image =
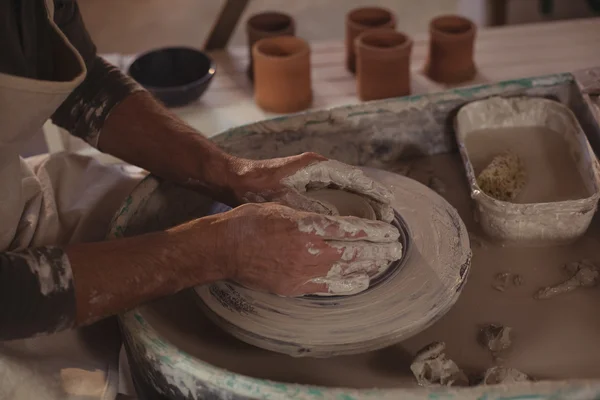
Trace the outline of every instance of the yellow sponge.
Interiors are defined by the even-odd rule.
[[[506,152],[506,153],[496,156],[491,162],[479,175],[477,179],[477,183],[481,190],[490,196],[502,201],[511,201],[515,199],[521,191],[525,184],[526,180],[526,175],[524,166],[520,158],[514,152]]]

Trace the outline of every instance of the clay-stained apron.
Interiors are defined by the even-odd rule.
[[[19,156],[20,148],[39,130],[56,109],[83,80],[87,72],[82,58],[53,22],[53,0],[46,0],[48,22],[57,38],[56,42],[74,56],[68,61],[64,58],[55,61],[56,68],[66,67],[65,63],[70,62],[68,70],[78,72],[68,81],[59,82],[34,80],[0,73],[0,204],[0,251],[17,250],[38,246],[97,240],[102,239],[114,212],[140,178],[127,175],[120,167],[103,166],[91,159],[71,154],[44,155],[25,160]],[[119,336],[98,326],[86,328],[86,337],[95,337],[94,344],[87,343],[80,331],[68,331],[50,336],[0,343],[0,398],[23,399],[110,399],[116,397]],[[101,352],[92,350],[102,346]]]

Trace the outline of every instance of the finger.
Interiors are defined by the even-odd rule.
[[[304,213],[298,220],[298,226],[301,232],[314,234],[326,240],[359,240],[377,243],[382,243],[397,242],[400,234],[396,227],[384,222],[367,220],[356,217],[350,217],[332,216]]]
[[[367,197],[383,204],[390,204],[393,198],[391,191],[381,184],[368,177],[359,169],[334,160],[329,160],[311,164],[282,180],[283,185],[296,190],[300,192],[304,192],[311,188],[311,185],[317,185],[321,187],[332,185]]]
[[[359,293],[365,290],[369,287],[370,280],[368,275],[359,273],[353,275],[333,277],[325,277],[315,278],[306,283],[299,288],[299,291],[303,294],[332,295],[350,295]]]
[[[326,161],[329,159],[317,153],[309,152],[298,154],[290,156],[274,158],[269,161],[278,168],[284,168],[293,171],[297,171],[315,163]]]
[[[350,243],[341,241],[331,241],[333,242],[328,242],[329,246],[335,248],[341,256],[341,260],[346,262],[355,261],[371,260],[385,262],[390,262],[398,260],[402,257],[403,249],[401,242],[385,243],[353,242]]]

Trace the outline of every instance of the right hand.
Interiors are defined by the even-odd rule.
[[[402,251],[401,245],[398,241],[399,233],[392,225],[378,221],[371,221],[353,217],[335,217],[300,211],[276,203],[247,204],[225,213],[214,216],[211,225],[219,244],[215,249],[214,261],[226,271],[226,277],[246,287],[285,296],[296,296],[313,293],[332,294],[353,294],[366,289],[369,284],[369,277],[377,273],[379,269],[400,258]]]

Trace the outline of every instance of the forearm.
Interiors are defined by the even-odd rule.
[[[203,284],[227,278],[229,274],[214,259],[214,249],[218,244],[215,233],[207,231],[212,218],[208,217],[167,231],[97,243],[75,244],[62,249],[55,247],[44,247],[16,252],[0,252],[0,341],[24,338],[42,334],[49,334],[77,326],[89,324],[104,317],[124,312],[147,301],[174,293],[191,286]]]
[[[214,236],[202,229],[191,238],[188,224],[167,231],[96,243],[74,245],[65,249],[72,267],[77,307],[76,321],[77,325],[88,324],[104,317],[123,312],[150,300],[172,294],[191,286],[200,285],[227,278],[227,273],[211,256],[214,245]],[[210,217],[193,222],[205,225],[210,223]]]
[[[150,171],[159,176],[196,189],[203,189],[214,197],[231,203],[232,197],[228,190],[231,179],[238,160],[224,152],[208,139],[182,121],[157,102],[149,93],[139,92],[130,95],[114,108],[104,125],[98,146],[100,150]]]

